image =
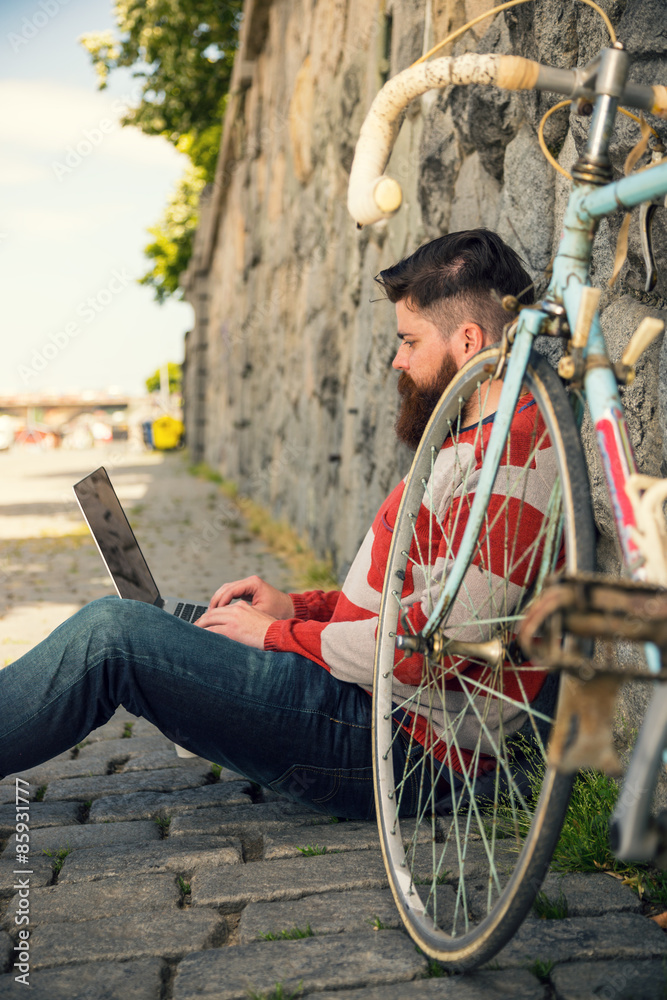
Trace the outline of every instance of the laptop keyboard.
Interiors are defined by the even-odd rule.
[[[184,620],[192,623],[196,622],[207,609],[207,605],[179,602],[176,607],[173,613],[178,617]]]

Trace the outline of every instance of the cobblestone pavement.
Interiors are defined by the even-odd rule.
[[[466,976],[436,977],[400,926],[384,874],[374,823],[333,823],[200,759],[178,759],[171,744],[152,725],[121,710],[82,745],[20,776],[30,786],[30,875],[17,875],[15,777],[0,781],[0,999],[23,996],[18,931],[29,925],[29,981],[32,1000],[242,1000],[283,987],[283,996],[316,994],[320,1000],[381,1000],[440,997],[459,1000],[656,1000],[667,995],[667,935],[641,913],[641,904],[631,889],[604,875],[549,875],[546,888],[549,895],[566,894],[570,917],[546,922],[530,916],[514,939],[487,968]],[[159,492],[167,485],[179,492],[162,465],[142,472]],[[188,502],[206,507],[209,486],[187,479]],[[282,569],[265,556],[266,571],[278,583]],[[313,933],[297,940],[280,937],[296,928]],[[316,845],[329,851],[308,857],[300,849]],[[27,619],[19,616],[5,628],[20,630]],[[15,923],[28,906],[30,925]],[[217,558],[228,543],[216,536]],[[175,574],[174,584],[183,589],[189,581]]]

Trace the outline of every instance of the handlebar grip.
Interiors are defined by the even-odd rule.
[[[650,110],[654,114],[663,116],[667,115],[667,87],[660,85],[656,85],[651,88],[653,95],[653,104]]]
[[[361,129],[350,174],[348,193],[348,211],[360,227],[390,216],[399,209],[402,199],[402,191],[399,183],[383,174],[400,127],[402,112],[413,99],[431,89],[454,85],[480,84],[497,86],[506,89],[532,89],[536,83],[540,67],[539,63],[517,56],[468,53],[457,57],[445,57],[413,65],[389,80],[376,96]]]

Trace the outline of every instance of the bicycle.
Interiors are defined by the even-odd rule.
[[[562,237],[545,298],[530,308],[504,301],[515,319],[507,325],[501,343],[484,349],[461,369],[436,406],[408,473],[392,539],[381,604],[373,684],[375,798],[382,851],[391,888],[405,926],[422,951],[456,972],[489,960],[512,936],[538,893],[559,837],[577,767],[613,764],[611,746],[601,747],[592,711],[603,701],[608,719],[618,679],[591,666],[590,643],[596,635],[625,635],[647,642],[648,677],[667,679],[656,642],[667,643],[666,616],[667,557],[653,565],[655,546],[667,554],[661,505],[667,490],[638,476],[617,385],[632,380],[636,360],[663,328],[661,321],[643,320],[617,366],[609,362],[597,312],[600,291],[589,286],[588,272],[596,226],[605,215],[667,194],[667,160],[642,171],[612,183],[607,150],[617,108],[622,104],[659,114],[667,113],[667,89],[627,83],[628,57],[604,14],[613,43],[585,68],[565,71],[513,56],[469,54],[419,62],[388,81],[377,96],[362,127],[350,178],[348,209],[360,227],[390,216],[401,206],[401,186],[384,172],[407,103],[430,88],[473,83],[557,92],[593,105],[587,148],[575,166]],[[649,818],[651,796],[667,739],[667,687],[658,684],[627,775],[632,788],[645,789],[614,816],[614,842],[620,857],[648,860],[667,855],[667,824]],[[593,421],[629,581],[603,581],[594,576],[595,536],[579,430],[586,401]],[[406,579],[420,573],[430,599],[421,631],[411,628],[403,598]],[[436,505],[434,497],[439,455],[450,448],[457,473],[447,505]],[[532,439],[522,455],[512,454],[511,427],[522,402],[531,407]],[[531,499],[537,467],[551,462],[553,485],[537,524]],[[561,338],[567,343],[558,373],[532,349],[536,335]],[[404,774],[395,780],[392,756],[392,718],[402,711],[400,736],[410,747]],[[429,541],[445,545],[441,572],[432,573],[432,557],[419,551],[416,524],[426,518]],[[486,401],[495,380],[503,381],[500,401],[492,420],[485,416]],[[416,794],[417,818],[400,824],[401,802]],[[484,456],[479,469],[471,459],[471,448]],[[492,539],[504,530],[502,552]]]

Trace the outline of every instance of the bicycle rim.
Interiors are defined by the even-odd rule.
[[[438,600],[448,561],[454,562],[492,420],[465,421],[475,403],[483,413],[499,357],[498,347],[483,350],[461,370],[436,407],[407,475],[387,564],[376,647],[373,732],[375,796],[382,851],[394,898],[409,933],[426,954],[453,969],[468,969],[492,957],[513,934],[537,895],[559,835],[571,792],[572,776],[558,774],[546,765],[546,749],[557,700],[558,680],[523,660],[513,638],[529,603],[540,591],[548,574],[561,569],[574,573],[594,568],[594,533],[585,463],[571,407],[558,376],[543,358],[532,354],[517,408],[523,433],[514,421],[467,573],[438,637],[442,648],[423,653],[396,651],[396,634],[416,632],[407,612],[422,580],[421,612],[425,621]],[[391,753],[396,739],[402,740],[406,754],[403,774],[395,774]],[[442,486],[443,467],[452,481],[450,500]],[[439,542],[440,568],[433,556]]]

